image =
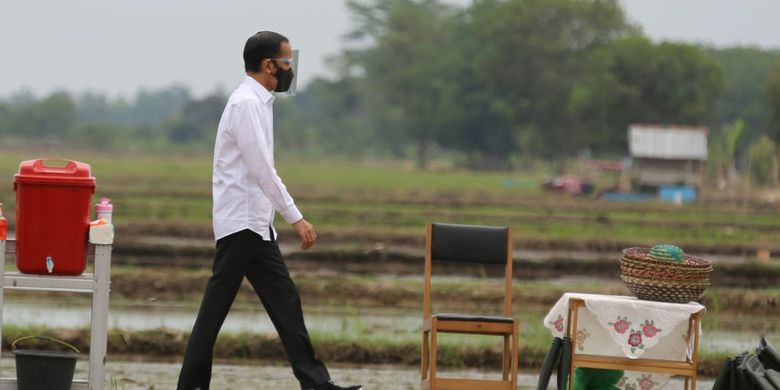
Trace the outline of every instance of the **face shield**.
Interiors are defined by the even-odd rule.
[[[292,50],[292,58],[274,58],[271,60],[285,63],[289,65],[288,69],[281,68],[278,70],[276,75],[278,82],[277,89],[273,92],[280,94],[295,95],[297,88],[299,50]]]
[[[295,76],[292,81],[290,88],[286,93],[292,96],[296,94],[297,90],[297,81],[299,77],[298,69],[299,57],[299,50],[296,49],[292,51],[292,59],[291,68],[293,71]]]

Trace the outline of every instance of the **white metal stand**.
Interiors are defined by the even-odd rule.
[[[0,241],[0,340],[2,336],[2,327],[3,323],[2,310],[5,289],[11,289],[39,291],[71,292],[92,294],[91,328],[89,360],[89,380],[74,380],[72,390],[103,390],[105,385],[105,366],[107,342],[109,292],[110,278],[111,254],[112,245],[96,245],[90,244],[90,252],[94,251],[94,269],[92,274],[83,274],[79,276],[42,276],[21,274],[17,272],[5,272],[5,255],[15,253],[15,240]],[[17,390],[16,378],[0,378],[0,390]],[[2,359],[2,346],[0,342],[0,359]]]

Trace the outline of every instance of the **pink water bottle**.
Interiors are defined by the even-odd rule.
[[[97,219],[104,219],[108,224],[112,224],[112,218],[113,206],[110,202],[110,199],[106,197],[102,197],[99,202],[96,206],[96,211]]]

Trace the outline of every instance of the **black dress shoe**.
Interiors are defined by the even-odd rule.
[[[317,390],[362,390],[364,386],[360,385],[348,386],[344,387],[340,386],[337,385],[332,382],[328,382],[321,386],[316,389]]]

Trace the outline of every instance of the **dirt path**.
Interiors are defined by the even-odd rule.
[[[230,363],[222,362],[214,365],[211,387],[215,389],[226,390],[296,390],[300,388],[288,366],[271,364],[262,362],[248,363]],[[180,365],[178,362],[152,362],[108,361],[107,366],[108,389],[125,390],[155,390],[175,388]],[[419,369],[415,367],[381,366],[348,366],[330,365],[329,370],[333,379],[344,384],[362,383],[366,390],[419,390]],[[495,378],[500,376],[499,372],[461,371],[447,371],[444,375],[461,376],[472,378]],[[519,375],[520,389],[535,389],[538,379],[536,372],[524,371]],[[14,359],[3,359],[2,364],[3,376],[7,376],[14,371]],[[86,378],[87,366],[86,361],[80,361],[77,367],[77,378]],[[682,380],[673,380],[664,388],[669,389],[683,389]],[[698,382],[697,388],[712,388],[712,380],[705,379]],[[554,376],[550,383],[555,383]]]

